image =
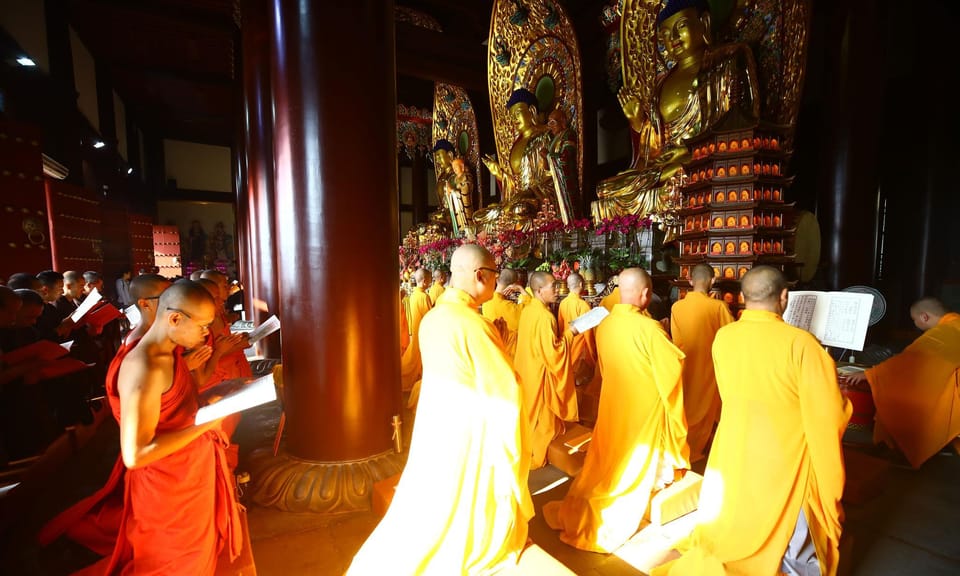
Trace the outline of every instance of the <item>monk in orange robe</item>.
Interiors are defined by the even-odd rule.
[[[564,421],[575,421],[579,418],[574,378],[571,362],[574,341],[582,338],[571,325],[562,334],[558,333],[556,319],[548,307],[556,301],[555,279],[549,272],[532,272],[530,285],[535,298],[522,310],[517,339],[517,348],[514,360],[523,392],[525,414],[527,418],[531,443],[531,468],[539,468],[545,464],[547,448],[552,440],[563,431]]]
[[[399,316],[400,320],[399,325],[399,332],[400,352],[401,356],[409,344],[410,340],[409,328],[407,320],[405,294],[401,288],[399,294],[400,299]]]
[[[959,446],[960,426],[960,314],[948,312],[941,301],[931,298],[923,298],[912,305],[910,313],[915,325],[924,333],[899,354],[859,374],[847,378],[854,381],[868,380],[876,409],[874,441],[900,450],[912,467],[917,468],[944,447],[952,442]]]
[[[481,304],[492,297],[497,273],[492,255],[477,244],[464,244],[451,255],[451,282],[434,309],[423,319],[423,369],[422,394],[407,463],[385,517],[360,549],[347,572],[347,576],[490,574],[515,564],[527,541],[528,522],[534,512],[527,484],[529,451],[525,449],[520,387],[494,324],[477,312]]]
[[[739,320],[718,330],[712,350],[717,381],[724,408],[705,471],[699,503],[700,523],[689,537],[678,545],[682,558],[654,570],[653,575],[790,574],[836,575],[842,516],[841,498],[845,479],[841,440],[852,410],[839,391],[834,361],[810,332],[788,325],[781,316],[787,305],[787,282],[782,272],[769,266],[756,266],[740,280],[746,308]]]
[[[430,286],[428,290],[428,294],[430,297],[432,304],[435,304],[445,289],[445,285],[448,279],[446,271],[442,269],[439,269],[434,272],[433,277],[434,281]]]
[[[660,323],[639,313],[651,301],[652,283],[648,274],[640,268],[629,268],[620,273],[620,293],[622,301],[597,328],[596,338],[603,383],[597,420],[582,471],[574,480],[564,500],[544,505],[544,519],[551,528],[561,530],[560,539],[576,548],[598,552],[612,552],[623,544],[638,530],[653,492],[671,483],[680,470],[688,468],[681,377],[683,353],[671,343]]]
[[[410,391],[416,382],[420,380],[422,372],[422,367],[419,332],[419,326],[425,314],[432,308],[433,304],[426,290],[431,281],[431,273],[427,270],[421,267],[415,273],[416,286],[408,297],[407,309],[409,326],[410,343],[401,357],[401,383],[403,391]]]
[[[491,299],[484,303],[481,308],[483,316],[492,321],[502,319],[505,324],[506,333],[503,337],[506,352],[511,359],[514,357],[516,349],[516,338],[522,306],[510,300],[509,295],[524,291],[522,287],[517,284],[518,277],[514,270],[506,268],[501,270],[497,282],[496,289]]]
[[[110,554],[117,539],[122,518],[125,468],[122,457],[118,457],[110,476],[102,488],[60,513],[45,525],[38,534],[38,542],[43,546],[48,545],[64,533],[72,540],[102,555]],[[163,291],[170,286],[170,281],[163,277],[151,274],[137,276],[130,282],[129,293],[140,314],[140,321],[125,338],[108,367],[105,390],[108,403],[117,422],[120,418],[120,399],[115,385],[117,371],[129,351],[133,349],[153,323],[156,316],[158,299]],[[208,347],[199,352],[195,359],[203,361],[211,355]]]
[[[568,295],[559,303],[557,319],[559,331],[563,333],[571,321],[589,312],[591,308],[589,304],[583,300],[582,295],[584,284],[582,277],[576,273],[572,273],[567,277]],[[579,345],[573,354],[573,364],[575,368],[575,373],[581,373],[577,365],[585,365],[585,372],[589,372],[591,376],[596,364],[596,351],[595,334],[592,330],[584,334],[582,339],[578,339]]]
[[[683,299],[675,303],[671,310],[671,334],[673,341],[685,354],[683,372],[684,408],[688,429],[687,441],[690,449],[690,458],[693,463],[707,456],[706,449],[720,416],[721,402],[717,388],[711,351],[715,334],[721,327],[734,321],[729,309],[724,302],[711,298],[709,292],[715,280],[712,268],[705,264],[697,264],[691,272],[693,288]]]
[[[220,550],[227,548],[231,561],[238,556],[242,545],[238,504],[235,497],[233,476],[228,469],[223,449],[227,443],[218,420],[200,425],[193,424],[199,403],[196,384],[180,351],[204,345],[208,328],[217,314],[214,301],[203,287],[191,281],[179,281],[164,291],[159,300],[157,318],[140,341],[126,355],[107,387],[116,387],[120,400],[120,433],[121,455],[126,468],[123,516],[118,538],[105,573],[166,574],[213,574]]]

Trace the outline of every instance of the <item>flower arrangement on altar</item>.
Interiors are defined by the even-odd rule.
[[[420,260],[420,266],[429,270],[449,270],[452,253],[463,243],[463,240],[458,238],[448,238],[444,237],[428,243],[420,245],[418,249]]]

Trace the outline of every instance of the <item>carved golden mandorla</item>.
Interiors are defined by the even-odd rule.
[[[582,190],[583,159],[582,90],[580,50],[574,29],[564,8],[554,0],[497,0],[494,4],[488,41],[488,86],[498,158],[501,164],[508,165],[512,147],[518,136],[518,131],[505,106],[514,89],[525,88],[535,93],[541,77],[549,76],[555,84],[554,105],[551,109],[537,111],[543,124],[552,108],[560,108],[567,114],[569,125],[578,136],[578,173]]]
[[[433,125],[433,144],[442,138],[451,142],[456,150],[456,156],[464,159],[470,171],[475,175],[476,183],[476,190],[482,190],[481,186],[479,166],[480,162],[480,150],[476,115],[471,101],[465,89],[458,86],[436,82],[434,88]],[[460,138],[463,133],[467,134],[467,151],[464,156],[460,148]],[[475,203],[474,207],[479,207],[479,203]]]

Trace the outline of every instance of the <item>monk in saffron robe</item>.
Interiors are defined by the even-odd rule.
[[[43,546],[49,545],[62,534],[102,556],[110,554],[117,539],[122,518],[125,468],[122,457],[118,457],[109,477],[103,487],[57,515],[42,528],[38,535],[38,542]],[[140,314],[140,321],[125,338],[108,367],[105,388],[107,400],[116,421],[120,420],[120,398],[115,384],[117,372],[128,352],[133,349],[154,322],[159,296],[170,285],[170,281],[158,275],[148,274],[133,278],[129,286],[129,294]],[[203,361],[211,355],[208,347],[197,353],[196,360]]]
[[[574,371],[575,381],[579,384],[584,382],[599,381],[599,378],[595,378],[597,357],[596,352],[595,331],[589,331],[581,338],[575,339],[573,348],[571,352],[571,361]],[[584,286],[583,278],[578,273],[572,273],[567,277],[568,295],[559,303],[557,319],[559,332],[564,332],[571,321],[589,312],[591,307],[581,296]]]
[[[234,479],[228,469],[223,448],[228,444],[218,420],[200,425],[193,424],[199,403],[196,384],[180,351],[202,346],[216,314],[214,301],[202,287],[192,281],[179,281],[161,294],[156,320],[136,345],[127,353],[109,386],[118,389],[120,401],[120,433],[121,455],[127,468],[122,525],[106,573],[163,574],[214,574],[218,553],[226,547],[231,561],[238,556],[242,545],[238,504],[234,492]]]
[[[409,326],[410,342],[401,357],[401,385],[403,391],[410,391],[416,382],[420,380],[422,371],[419,331],[420,324],[425,314],[432,308],[433,304],[425,290],[431,283],[431,273],[427,270],[421,267],[415,273],[416,286],[408,297],[407,309]]]
[[[405,295],[402,289],[400,289],[399,294],[400,301],[399,312],[399,332],[400,352],[401,356],[409,344],[410,340],[409,328],[408,327],[406,309]]]
[[[497,282],[496,289],[491,299],[484,303],[481,308],[483,316],[492,321],[502,318],[506,327],[506,333],[503,339],[508,356],[513,359],[516,349],[516,338],[522,306],[510,300],[509,295],[524,291],[522,287],[517,284],[518,276],[514,270],[507,268],[501,270]]]
[[[601,305],[609,311],[607,312],[612,312],[613,308],[616,304],[621,302],[620,289],[617,284],[612,291],[601,299]],[[610,280],[616,282],[616,278]]]
[[[739,320],[718,330],[712,349],[723,410],[705,471],[699,503],[700,523],[689,537],[677,546],[684,553],[677,561],[654,569],[653,575],[790,574],[836,575],[842,516],[841,498],[845,479],[841,440],[852,409],[840,394],[834,362],[811,333],[787,324],[781,316],[787,305],[787,282],[782,272],[769,266],[756,266],[740,280],[746,308]]]
[[[544,519],[551,528],[561,530],[560,539],[570,545],[583,550],[609,553],[621,546],[638,530],[653,492],[673,482],[688,467],[681,377],[683,353],[671,343],[660,323],[641,314],[652,295],[652,281],[644,270],[630,267],[620,274],[621,302],[597,328],[596,339],[603,382],[596,425],[581,473],[575,478],[564,500],[544,505]]]
[[[709,291],[715,280],[712,268],[704,264],[697,264],[691,272],[693,288],[684,298],[673,305],[670,318],[672,340],[685,354],[683,373],[684,407],[688,429],[687,441],[690,449],[690,458],[693,463],[706,457],[706,449],[720,415],[721,403],[717,388],[711,351],[715,334],[721,327],[734,321],[729,309],[725,303],[710,297]]]
[[[464,244],[451,255],[451,284],[422,322],[423,364],[422,394],[407,463],[385,516],[360,549],[347,572],[348,576],[489,574],[515,564],[526,543],[528,523],[534,512],[527,485],[529,462],[525,447],[520,387],[493,323],[477,312],[481,304],[491,298],[498,272],[491,254],[476,244]]]
[[[565,421],[576,421],[578,417],[577,400],[571,360],[574,341],[582,339],[571,325],[562,334],[558,334],[556,319],[548,307],[556,302],[555,278],[548,272],[533,272],[529,284],[535,298],[522,310],[517,339],[517,348],[514,361],[523,392],[524,406],[531,442],[531,468],[539,468],[545,464],[547,448],[552,440],[563,431]]]
[[[960,314],[948,312],[941,301],[931,298],[924,298],[913,304],[910,313],[914,323],[923,333],[901,353],[859,374],[847,378],[853,381],[868,381],[876,408],[874,439],[875,443],[884,443],[902,452],[912,467],[917,468],[944,447],[952,442],[957,446],[960,433]]]
[[[430,286],[428,290],[428,294],[430,297],[432,304],[435,304],[445,289],[445,285],[448,279],[446,271],[439,269],[434,272],[433,277],[434,281]]]

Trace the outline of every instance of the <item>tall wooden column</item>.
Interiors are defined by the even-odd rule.
[[[245,219],[241,224],[246,232],[246,247],[241,250],[248,257],[245,266],[245,293],[247,309],[251,311],[250,319],[259,325],[273,314],[277,314],[285,328],[287,319],[281,315],[277,275],[274,179],[272,96],[270,80],[269,25],[268,0],[244,0],[242,7],[242,20],[244,139],[246,162],[246,185],[243,191],[246,207]],[[275,334],[260,342],[260,353],[267,358],[281,358],[280,334]]]
[[[399,457],[393,453],[391,418],[400,413],[397,262],[398,212],[396,162],[395,53],[392,3],[375,0],[324,3],[271,0],[270,49],[273,102],[277,256],[281,306],[283,313],[282,350],[287,426],[286,452],[275,459],[262,453],[251,460],[254,501],[288,510],[330,511],[368,508],[373,482],[400,471]]]

